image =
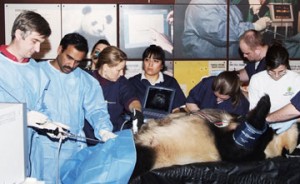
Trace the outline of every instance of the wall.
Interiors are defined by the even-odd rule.
[[[7,3],[15,3],[19,4],[26,3],[40,3],[38,4],[45,3],[68,3],[77,4],[75,3],[82,4],[82,0],[1,0],[0,5],[1,9],[0,7],[0,17],[2,17],[0,20],[0,27],[3,28],[5,27],[4,16],[4,4]],[[87,0],[83,1],[87,4],[96,3],[107,3],[126,4],[148,4],[146,3],[153,4],[171,4],[175,2],[175,0],[114,0],[116,1],[108,0]],[[5,38],[4,29],[1,29],[0,32],[0,44],[4,44],[5,42]]]

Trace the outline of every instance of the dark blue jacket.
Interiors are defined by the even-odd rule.
[[[246,97],[242,94],[240,102],[235,108],[232,103],[231,99],[226,100],[218,104],[217,101],[217,97],[216,97],[212,88],[213,81],[216,76],[212,76],[203,79],[190,91],[188,96],[187,99],[187,103],[193,103],[195,104],[201,109],[211,108],[216,109],[221,109],[233,114],[238,115],[245,115],[248,113],[249,107],[249,103]]]

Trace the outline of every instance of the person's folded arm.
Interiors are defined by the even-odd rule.
[[[275,122],[288,120],[296,117],[300,116],[300,111],[297,110],[293,104],[289,103],[280,109],[269,114],[266,119],[267,122]]]

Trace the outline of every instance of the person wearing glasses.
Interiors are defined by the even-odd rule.
[[[297,73],[291,70],[289,62],[289,55],[286,48],[281,45],[277,43],[269,48],[266,54],[266,70],[253,75],[250,81],[249,86],[249,94],[250,110],[255,107],[260,98],[266,94],[270,96],[271,103],[271,107],[270,112],[271,113],[279,109],[288,104],[293,97],[299,92],[300,88],[300,75]],[[292,120],[278,123],[272,122],[270,125],[278,134],[283,132],[289,128],[297,120]]]

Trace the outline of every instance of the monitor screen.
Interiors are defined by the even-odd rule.
[[[292,22],[294,21],[292,5],[289,3],[270,3],[270,10],[271,14],[272,22],[281,22],[283,23],[288,22]]]
[[[145,103],[144,108],[146,109],[150,109],[162,111],[169,113],[173,103],[174,95],[175,91],[172,89],[159,87],[151,86],[148,89],[145,100]]]

